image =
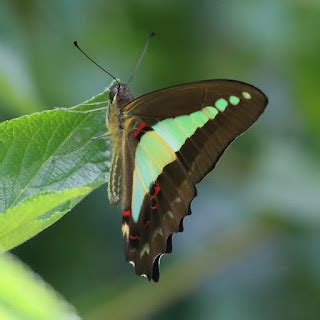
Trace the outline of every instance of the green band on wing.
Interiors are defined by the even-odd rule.
[[[176,124],[173,118],[169,118],[159,122],[155,125],[152,127],[155,131],[159,133],[162,138],[167,142],[174,151],[175,152],[179,150],[184,143],[186,139],[186,135],[184,131],[179,128]]]
[[[222,112],[227,108],[228,104],[227,100],[226,100],[222,98],[220,99],[219,99],[215,102],[215,106],[218,110]]]
[[[203,107],[202,112],[204,112],[210,119],[214,119],[217,115],[218,113],[217,109],[211,106],[208,106],[204,108]]]
[[[220,99],[215,102],[215,107],[211,106],[207,106],[200,110],[187,115],[178,116],[174,118],[170,118],[160,121],[152,127],[154,131],[148,131],[142,137],[136,149],[135,158],[135,167],[133,177],[132,204],[132,215],[134,223],[138,221],[140,212],[144,197],[149,191],[150,187],[161,173],[166,165],[174,161],[176,158],[175,152],[179,151],[187,139],[191,137],[197,129],[203,127],[210,119],[214,119],[220,111],[223,112],[229,104],[225,99]]]
[[[184,116],[179,116],[175,118],[174,117],[174,122],[177,127],[183,132],[184,136],[190,136],[195,132],[197,128],[196,124],[191,121],[189,116],[187,115],[182,115]]]
[[[239,104],[240,100],[237,96],[230,96],[229,101],[231,104],[235,106]]]
[[[191,120],[196,123],[197,127],[200,128],[204,126],[206,122],[210,119],[209,118],[205,113],[201,111],[196,111],[198,112],[191,113],[190,116]]]
[[[135,166],[133,178],[132,207],[132,216],[134,221],[137,222],[139,218],[140,211],[144,196],[148,192],[150,187],[161,173],[163,168],[168,164],[172,162],[177,158],[174,152],[157,132],[153,131],[149,131],[143,135],[137,147],[135,157]]]
[[[161,136],[172,149],[175,153],[180,149],[185,142],[187,138],[191,137],[197,129],[201,127],[208,122],[209,118],[205,113],[201,111],[197,111],[188,115],[179,116],[175,118],[171,118],[163,120],[154,125],[152,128],[161,135]]]
[[[132,216],[134,221],[137,222],[139,217],[139,213],[141,208],[142,202],[146,193],[147,193],[146,188],[139,173],[137,168],[134,169],[133,177],[132,198]]]

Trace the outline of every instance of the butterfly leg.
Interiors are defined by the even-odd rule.
[[[93,137],[89,140],[103,140],[110,137],[111,136],[111,132],[106,132],[105,134],[98,136]]]
[[[78,113],[85,114],[94,112],[104,110],[106,110],[110,107],[108,106],[104,106],[106,107],[94,108],[96,109],[83,110],[79,110],[67,108],[54,108],[54,110],[59,110],[64,111],[70,113]]]

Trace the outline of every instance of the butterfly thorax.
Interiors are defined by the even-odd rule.
[[[113,144],[115,144],[119,137],[123,128],[123,109],[129,102],[133,100],[133,97],[129,90],[127,86],[123,85],[115,84],[110,89],[109,95],[112,102],[108,111],[106,121],[107,127],[109,130]]]

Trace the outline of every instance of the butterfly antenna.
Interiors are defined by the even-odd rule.
[[[101,66],[96,62],[82,50],[79,46],[77,41],[74,41],[74,44],[77,49],[79,49],[80,52],[92,62],[99,68],[106,73],[115,80],[118,84],[120,87],[120,84],[116,77],[111,74],[111,73]]]
[[[136,65],[126,85],[128,85],[130,83],[139,67],[145,55],[149,45],[150,41],[156,34],[155,32],[151,32],[149,35],[144,47],[144,48]]]

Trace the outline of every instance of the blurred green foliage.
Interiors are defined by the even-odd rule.
[[[50,107],[74,105],[101,91],[111,81],[78,53],[71,44],[76,39],[99,62],[124,81],[128,78],[149,31],[158,33],[130,87],[136,96],[159,88],[200,79],[227,78],[242,80],[256,85],[267,93],[270,103],[265,113],[254,128],[237,140],[226,153],[213,173],[199,185],[199,195],[192,205],[193,215],[185,220],[185,232],[174,237],[174,252],[162,259],[162,277],[157,285],[142,282],[124,261],[119,210],[107,204],[105,186],[91,194],[59,222],[13,251],[19,257],[72,303],[81,314],[93,319],[102,319],[115,313],[120,320],[127,314],[126,304],[134,309],[131,318],[150,319],[318,319],[320,311],[319,209],[320,175],[319,110],[317,77],[320,73],[320,2],[316,0],[255,1],[251,0],[199,1],[104,1],[40,1],[4,0],[0,5],[0,119],[4,120]],[[248,256],[229,250],[230,263],[223,263],[216,269],[217,263],[224,260],[224,251],[233,235],[243,249],[255,248]],[[206,268],[198,263],[206,261]]]
[[[80,319],[72,307],[65,302],[63,298],[59,295],[49,286],[43,282],[41,278],[30,271],[26,266],[10,255],[8,254],[0,256],[0,318],[3,320],[29,319],[38,320],[46,319],[50,320],[65,319],[75,320]]]

